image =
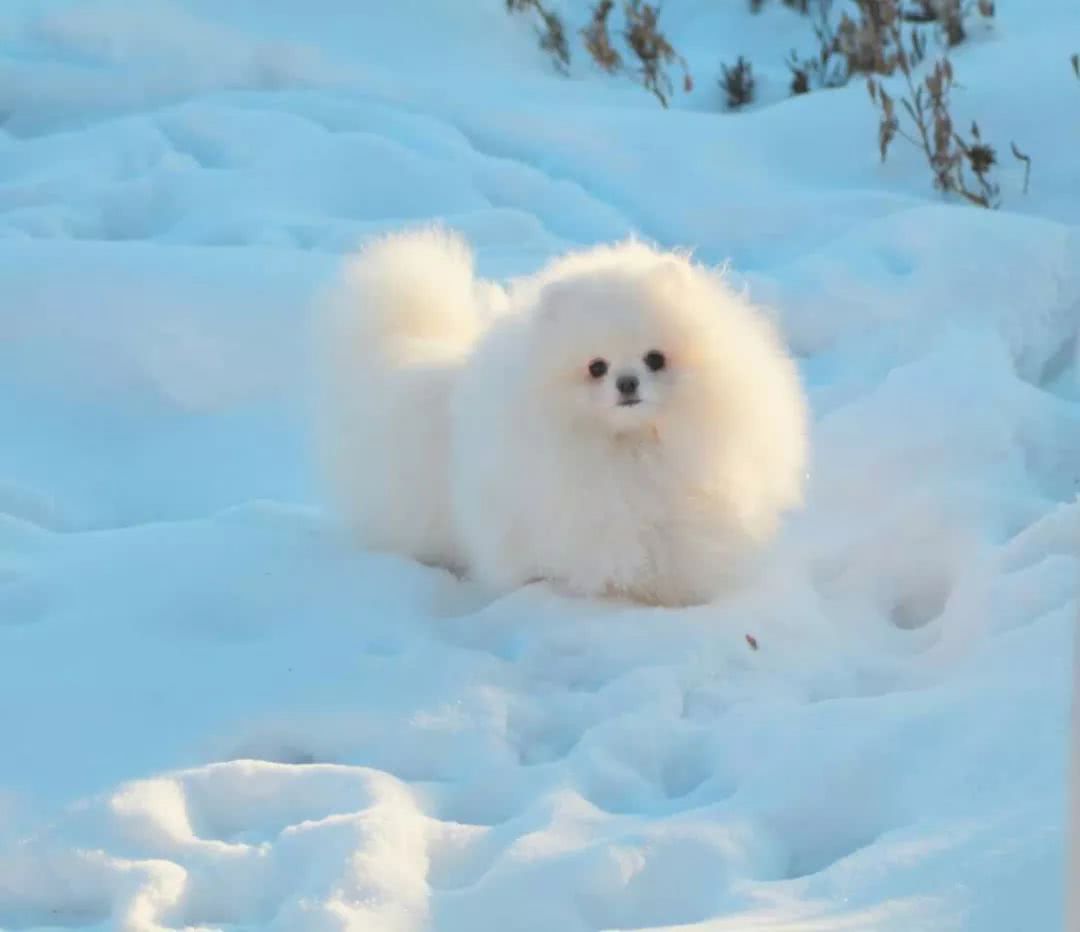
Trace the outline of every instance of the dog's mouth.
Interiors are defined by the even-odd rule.
[[[617,401],[617,406],[624,407],[630,407],[635,406],[641,403],[641,398],[625,398]]]

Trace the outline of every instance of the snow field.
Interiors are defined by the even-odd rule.
[[[1080,206],[1073,162],[1080,122],[1061,116],[1080,104],[1066,61],[1079,19],[1069,3],[1043,3],[1037,16],[1002,3],[997,26],[956,53],[960,105],[1034,154],[1031,195],[1018,195],[1019,167],[1002,165],[1006,209],[994,213],[940,204],[914,154],[876,163],[873,116],[861,87],[782,100],[782,54],[806,25],[777,5],[760,15],[671,3],[672,36],[699,77],[694,95],[664,114],[639,90],[577,68],[569,81],[550,76],[527,27],[494,4],[405,4],[362,15],[349,3],[109,3],[9,2],[0,21],[0,379],[0,903],[0,927],[15,929],[578,930],[691,927],[706,930],[1017,930],[1061,927],[1066,743],[1078,584]],[[520,275],[560,250],[636,231],[722,262],[777,314],[798,356],[815,414],[811,494],[754,586],[712,606],[677,612],[562,600],[535,586],[497,600],[472,585],[390,556],[355,552],[319,510],[306,445],[306,335],[311,299],[332,281],[342,252],[370,234],[434,218],[464,230],[486,276]],[[707,69],[739,52],[776,56],[760,106],[735,116],[715,113]]]

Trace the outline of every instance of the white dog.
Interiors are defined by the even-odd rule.
[[[505,291],[474,276],[470,252],[460,237],[428,229],[381,239],[350,260],[342,288],[323,321],[318,369],[324,388],[319,407],[321,453],[337,503],[365,546],[398,552],[464,572],[502,590],[543,579],[574,594],[622,596],[649,603],[677,605],[705,602],[716,596],[776,529],[782,513],[800,503],[807,455],[806,408],[797,372],[770,323],[715,272],[634,241],[567,256]]]

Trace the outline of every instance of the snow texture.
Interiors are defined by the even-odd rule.
[[[992,213],[942,201],[914,150],[877,160],[874,115],[862,85],[787,99],[785,51],[812,43],[806,21],[785,7],[670,0],[662,16],[699,80],[668,112],[630,81],[599,75],[578,58],[568,78],[553,74],[526,19],[508,17],[500,0],[418,0],[368,5],[349,0],[5,0],[0,22],[0,928],[580,932],[603,929],[1045,931],[1062,927],[1068,737],[1080,532],[1080,182],[1080,90],[1067,63],[1080,31],[1075,2],[1006,3],[954,53],[958,126],[975,116],[1000,151],[1004,209]],[[707,607],[676,611],[561,598],[537,585],[493,601],[472,584],[396,557],[358,551],[320,509],[309,445],[307,329],[314,300],[339,274],[343,253],[373,234],[429,219],[463,231],[485,277],[522,275],[563,250],[635,233],[730,266],[755,299],[774,308],[810,394],[814,452],[809,497],[753,583]],[[754,60],[761,97],[748,111],[725,115],[712,70],[742,53]],[[1010,137],[1034,158],[1030,194],[1007,152]]]

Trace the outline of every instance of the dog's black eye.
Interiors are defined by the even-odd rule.
[[[644,357],[644,362],[648,369],[654,372],[658,371],[664,368],[666,364],[666,359],[663,353],[654,350],[647,353]]]
[[[608,371],[608,363],[603,358],[596,358],[590,362],[588,369],[589,375],[595,379],[601,379]]]

